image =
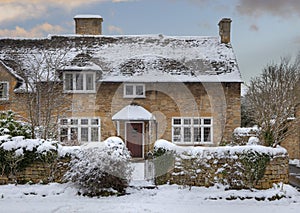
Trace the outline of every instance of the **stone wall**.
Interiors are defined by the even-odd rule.
[[[193,186],[204,186],[208,187],[219,183],[227,186],[231,189],[241,189],[248,188],[267,189],[272,187],[274,183],[288,183],[289,179],[288,164],[288,155],[285,149],[279,147],[280,151],[272,151],[272,148],[257,146],[259,149],[255,150],[256,149],[242,148],[232,150],[224,148],[214,149],[211,148],[200,151],[188,151],[180,153],[162,155],[154,160],[157,174],[156,181],[157,184],[163,184],[168,183],[173,184]],[[262,153],[260,149],[265,149]],[[165,173],[161,170],[164,169]]]
[[[7,184],[13,184],[15,183],[24,184],[29,182],[34,183],[44,183],[55,182],[62,183],[63,181],[63,177],[66,172],[68,169],[69,158],[61,158],[56,162],[52,164],[45,163],[39,162],[38,161],[25,168],[24,170],[18,172],[13,176],[0,175],[0,185]]]

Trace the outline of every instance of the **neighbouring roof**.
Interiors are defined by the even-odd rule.
[[[128,105],[115,114],[112,118],[113,121],[120,120],[142,121],[145,120],[149,121],[150,120],[155,120],[155,117],[149,111],[142,107],[137,105]]]
[[[0,60],[14,60],[20,62],[23,70],[31,70],[35,60],[43,58],[45,55],[53,57],[53,61],[60,61],[60,69],[79,69],[83,70],[90,69],[94,70],[98,68],[101,73],[99,81],[104,82],[242,82],[240,73],[235,55],[233,50],[231,44],[224,44],[220,42],[218,37],[200,37],[152,35],[122,36],[98,36],[64,35],[56,36],[54,35],[47,38],[37,39],[20,39],[4,38],[0,39],[1,52],[0,55]],[[89,56],[86,65],[80,66],[71,63],[81,54]],[[47,62],[43,62],[40,66],[45,68]]]
[[[8,66],[1,60],[0,59],[0,64],[15,78],[20,81],[23,81],[23,78],[16,73],[12,68]]]

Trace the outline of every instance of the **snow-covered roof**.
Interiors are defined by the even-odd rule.
[[[47,38],[41,39],[0,39],[0,44],[1,48],[0,59],[9,59],[21,62],[23,69],[30,70],[35,59],[40,57],[41,53],[47,53],[57,60],[60,59],[64,67],[61,69],[78,69],[78,66],[70,64],[78,55],[86,54],[90,56],[88,60],[93,63],[93,69],[99,69],[101,76],[98,81],[105,82],[212,82],[242,82],[240,73],[235,55],[231,44],[225,44],[220,42],[218,37],[182,36],[146,35],[107,36],[101,35],[92,36],[70,35],[62,35],[58,36],[52,35]]]
[[[140,120],[138,121],[147,120],[155,120],[155,117],[149,111],[142,107],[137,105],[128,105],[122,109],[114,115],[113,114],[112,120],[128,120],[135,121]]]
[[[23,81],[23,78],[16,73],[12,68],[7,66],[2,60],[0,60],[0,64],[13,76],[18,80],[21,81]]]

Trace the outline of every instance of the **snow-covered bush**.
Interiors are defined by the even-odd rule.
[[[249,138],[247,145],[260,145],[260,141],[258,137],[255,137],[253,136]]]
[[[31,134],[31,129],[29,124],[16,120],[15,119],[15,114],[13,111],[9,110],[10,111],[0,111],[0,136],[6,135],[17,136],[23,136],[26,138],[30,138]]]
[[[252,126],[254,127],[239,127],[234,130],[232,137],[232,141],[224,145],[231,145],[233,146],[238,145],[247,145],[250,137],[258,137],[260,132],[260,129],[256,126]],[[259,142],[258,143],[259,145]]]
[[[66,180],[73,182],[79,190],[78,193],[87,196],[102,196],[116,194],[124,194],[130,180],[132,172],[132,168],[130,164],[130,155],[122,140],[116,137],[112,137],[101,143],[89,143],[86,147],[83,146],[81,150],[71,161],[69,165],[70,169],[65,176]]]
[[[163,139],[159,139],[161,140],[156,141],[154,148],[154,161],[155,175],[158,177],[163,175],[167,173],[171,170],[173,169],[173,165],[175,160],[175,151],[174,153],[175,146],[174,144],[167,141]],[[155,179],[156,184],[161,184],[160,179],[158,178]]]

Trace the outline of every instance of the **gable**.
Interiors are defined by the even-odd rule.
[[[13,69],[9,67],[1,60],[0,61],[0,67],[1,71],[0,80],[13,81],[13,80],[18,81],[23,81],[23,80]]]

